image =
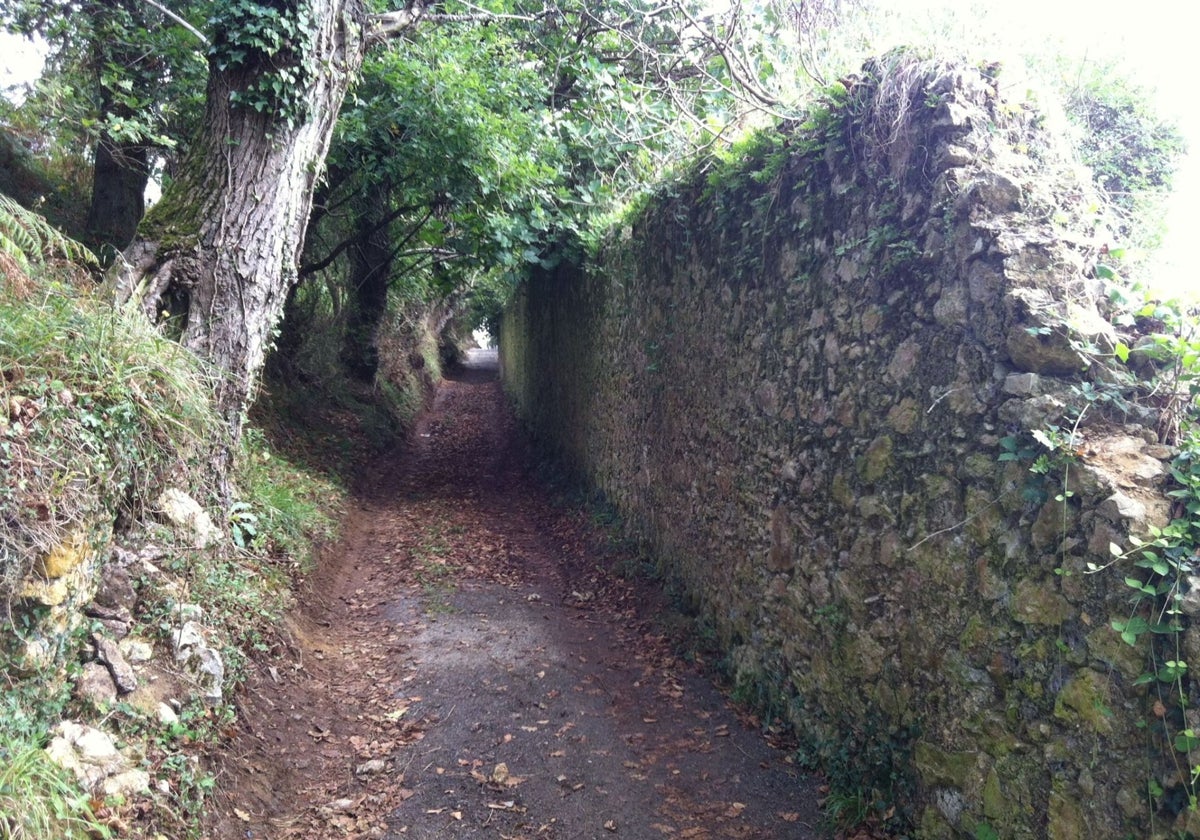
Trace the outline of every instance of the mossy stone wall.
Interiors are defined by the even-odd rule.
[[[534,272],[505,314],[500,342],[505,386],[537,437],[617,506],[629,528],[679,581],[725,650],[738,688],[796,728],[804,756],[825,768],[837,788],[858,788],[924,837],[1109,838],[1151,835],[1153,820],[1145,792],[1152,777],[1168,789],[1179,782],[1146,746],[1151,700],[1133,684],[1147,651],[1124,645],[1109,623],[1129,615],[1129,598],[1119,572],[1085,575],[1087,564],[1110,561],[1109,544],[1168,516],[1162,485],[1168,451],[1132,420],[1089,416],[1076,464],[1039,477],[1025,459],[1003,460],[1008,445],[1080,408],[1074,385],[1102,374],[1070,339],[1109,342],[1085,189],[1039,129],[1037,115],[1001,102],[993,78],[975,69],[900,63],[848,81],[803,122],[763,134],[734,164],[709,163],[666,188],[587,264]]]

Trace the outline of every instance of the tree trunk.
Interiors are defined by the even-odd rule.
[[[388,226],[379,227],[378,219],[387,208],[386,197],[375,187],[358,219],[358,240],[349,252],[351,267],[350,285],[353,297],[347,318],[341,356],[343,364],[351,375],[364,382],[372,382],[379,367],[379,353],[377,343],[377,333],[380,322],[386,312],[392,254]]]
[[[148,27],[143,5],[125,0],[94,0],[84,5],[83,12],[92,18],[94,30],[90,40],[91,66],[101,115],[136,122],[140,115],[129,98],[151,98],[166,72],[165,65],[155,53],[127,38],[128,27]],[[144,196],[150,172],[151,151],[144,142],[121,142],[104,131],[95,143],[91,199],[86,226],[88,243],[98,251],[105,262],[132,242],[145,210]],[[105,78],[114,66],[121,68],[126,90],[120,82]]]
[[[87,224],[88,239],[103,252],[109,254],[124,249],[132,242],[144,212],[144,197],[149,175],[149,151],[144,145],[117,145],[106,135],[96,143],[94,155],[92,194]]]
[[[118,302],[139,301],[152,318],[167,313],[182,318],[182,342],[213,366],[216,405],[231,433],[214,457],[214,468],[226,478],[269,345],[295,275],[316,181],[328,150],[334,125],[350,80],[360,67],[367,44],[367,16],[361,0],[313,0],[309,6],[316,28],[311,57],[317,70],[306,95],[307,113],[291,125],[277,115],[230,103],[232,94],[242,93],[254,79],[245,68],[221,69],[215,61],[210,66],[205,119],[199,136],[189,148],[179,175],[144,221],[115,279]]]

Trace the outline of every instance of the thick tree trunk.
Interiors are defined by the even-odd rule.
[[[342,362],[351,375],[365,382],[372,382],[379,367],[377,335],[380,322],[386,312],[392,253],[387,227],[379,227],[380,208],[386,209],[386,196],[373,194],[368,198],[368,208],[363,211],[358,220],[359,232],[357,243],[350,249],[352,304],[348,312],[341,355]]]
[[[314,44],[316,76],[306,95],[307,115],[291,127],[274,114],[231,105],[231,94],[245,89],[246,74],[211,66],[205,119],[200,135],[189,149],[178,176],[146,218],[116,280],[118,301],[139,301],[153,318],[166,311],[183,319],[182,342],[214,367],[216,404],[230,430],[230,438],[215,456],[214,468],[227,474],[264,359],[295,274],[316,181],[331,140],[334,124],[350,80],[361,64],[366,46],[367,15],[360,0],[312,0],[310,9],[318,28]]]
[[[92,194],[87,224],[88,235],[92,243],[102,250],[122,250],[132,242],[145,210],[144,197],[149,175],[149,151],[144,145],[118,145],[105,135],[96,144],[94,155]]]

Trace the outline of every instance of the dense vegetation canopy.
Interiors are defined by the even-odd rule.
[[[102,507],[130,529],[166,483],[191,481],[237,549],[232,559],[177,566],[186,586],[210,599],[216,615],[245,618],[238,643],[268,647],[260,628],[281,609],[272,598],[310,542],[328,528],[311,499],[333,492],[306,471],[277,457],[258,425],[313,423],[328,409],[353,414],[366,436],[386,440],[411,420],[437,373],[481,328],[492,328],[510,292],[528,270],[595,246],[610,226],[677,168],[696,167],[719,179],[729,158],[782,143],[772,128],[823,96],[844,95],[842,79],[896,43],[898,16],[881,0],[601,0],[409,0],[391,5],[381,0],[13,0],[0,8],[0,28],[43,43],[49,59],[41,78],[0,102],[0,544],[0,601],[11,605],[38,557]],[[1061,103],[1076,132],[1078,161],[1092,168],[1117,254],[1157,240],[1156,220],[1183,145],[1178,130],[1155,114],[1148,95],[1109,66],[1028,54],[1018,59],[1047,83],[1039,104]],[[48,727],[69,702],[61,681],[52,692],[9,691],[0,710],[0,816],[21,801],[45,804],[0,827],[16,836],[64,836],[88,822],[88,805],[39,757]],[[942,54],[950,31],[959,50],[993,47],[992,37],[964,38],[957,16],[941,31],[904,29],[921,55]],[[182,798],[204,795],[182,752],[172,752]],[[16,672],[25,662],[0,639],[0,669]],[[195,729],[220,730],[220,713],[197,708]]]

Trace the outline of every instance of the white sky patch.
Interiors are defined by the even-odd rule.
[[[20,87],[36,80],[41,74],[45,59],[46,46],[44,42],[31,40],[21,36],[0,32],[0,76],[0,89],[15,104],[20,104],[24,97]]]
[[[1112,0],[1007,0],[976,4],[952,0],[879,0],[879,5],[899,17],[907,17],[917,33],[924,22],[935,32],[947,15],[960,17],[964,40],[978,41],[980,32],[990,33],[998,48],[1048,53],[1057,52],[1081,64],[1113,58],[1124,60],[1135,81],[1152,91],[1154,111],[1177,124],[1191,150],[1182,161],[1166,211],[1166,231],[1161,248],[1154,256],[1148,277],[1138,278],[1156,294],[1200,301],[1200,281],[1193,268],[1193,238],[1200,229],[1200,115],[1194,88],[1194,44],[1196,32],[1190,5],[1176,0],[1144,0],[1135,7]],[[1000,78],[1003,84],[1012,65],[1006,62]],[[1004,59],[1003,55],[979,57]],[[898,43],[906,36],[898,33]]]

